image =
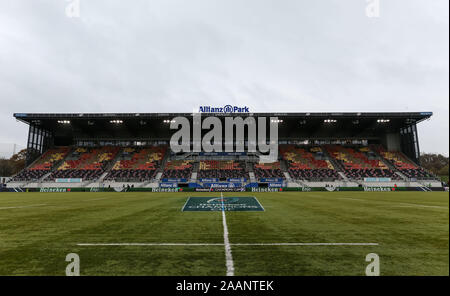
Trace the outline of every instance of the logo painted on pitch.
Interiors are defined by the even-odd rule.
[[[182,209],[182,211],[264,211],[264,209],[259,202],[255,197],[194,197],[190,197]]]
[[[237,197],[225,197],[223,198],[219,197],[217,198],[213,198],[207,201],[207,203],[217,203],[221,204],[224,203],[229,203],[238,202],[239,200],[239,198]]]

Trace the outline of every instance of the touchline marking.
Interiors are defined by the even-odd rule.
[[[225,251],[226,263],[227,271],[226,275],[229,276],[234,276],[234,265],[232,256],[231,247],[229,240],[228,233],[228,229],[226,221],[225,209],[223,199],[223,194],[221,191],[222,209],[222,214],[224,233],[224,241]]]
[[[230,246],[378,246],[380,243],[328,243],[321,242],[317,243],[229,243]],[[77,246],[225,246],[225,243],[78,243]]]
[[[44,206],[48,204],[37,204],[35,205],[22,206],[6,207],[0,207],[0,210],[11,209],[27,208],[32,207]]]

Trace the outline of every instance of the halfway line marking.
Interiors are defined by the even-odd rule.
[[[228,229],[226,221],[225,209],[223,199],[223,194],[221,191],[222,209],[222,214],[223,224],[225,253],[226,261],[227,272],[226,275],[229,276],[233,276],[234,274],[234,265],[232,255],[231,248],[228,235]]]

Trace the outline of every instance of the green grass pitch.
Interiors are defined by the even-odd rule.
[[[189,196],[219,197],[220,193],[74,193],[0,193],[0,275],[65,275],[66,264],[65,258],[68,253],[77,253],[80,257],[80,275],[226,275],[223,219],[221,211],[181,211]],[[236,193],[224,193],[224,197],[255,196],[266,211],[226,211],[226,217],[235,275],[365,275],[366,255],[373,252],[380,256],[380,275],[449,275],[449,194],[444,192],[324,192]],[[349,246],[323,245],[235,245],[246,244],[272,243],[375,243],[378,245]],[[113,243],[153,243],[156,245],[84,246],[77,245],[84,243],[96,244]],[[157,245],[162,243],[203,244],[209,245]]]

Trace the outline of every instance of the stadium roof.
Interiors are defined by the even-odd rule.
[[[202,119],[211,116],[223,117],[236,116],[245,117],[249,116],[260,117],[277,117],[282,121],[279,125],[279,138],[340,138],[344,137],[359,138],[373,138],[391,132],[397,132],[401,129],[418,123],[431,117],[433,112],[408,112],[352,113],[344,112],[322,113],[283,113],[202,113]],[[179,116],[192,118],[193,113],[15,113],[13,117],[23,122],[52,132],[56,137],[89,138],[127,139],[134,138],[139,139],[150,138],[163,139],[169,137],[171,132],[167,123],[169,119]]]
[[[432,116],[433,112],[351,112],[331,112],[327,113],[317,112],[309,112],[301,113],[291,112],[259,113],[201,113],[205,116],[270,116],[288,117],[311,118],[326,118],[330,117],[343,118],[405,118],[415,119],[419,121],[426,119]],[[94,118],[98,119],[103,118],[145,118],[186,116],[184,117],[192,116],[192,113],[14,113],[14,118],[28,122],[33,119],[53,119],[76,118]]]

